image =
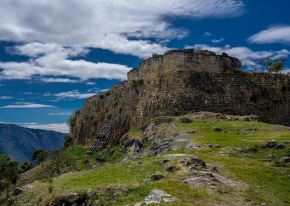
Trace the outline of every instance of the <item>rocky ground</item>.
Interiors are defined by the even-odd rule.
[[[58,175],[55,171],[56,160],[52,160],[41,165],[28,172],[20,181],[17,194],[12,199],[16,205],[45,205],[49,206],[84,205],[125,205],[130,206],[153,205],[194,205],[198,206],[233,205],[262,205],[285,206],[290,205],[290,131],[288,127],[257,122],[255,116],[242,117],[203,112],[177,117],[159,117],[149,122],[141,128],[131,129],[122,139],[121,144],[88,157],[85,148],[73,147],[66,150],[58,163],[62,165]]]

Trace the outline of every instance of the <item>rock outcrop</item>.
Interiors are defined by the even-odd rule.
[[[82,109],[75,113],[71,120],[71,135],[75,144],[88,145],[92,144],[95,140],[102,127],[110,122],[116,124],[127,118],[126,125],[123,130],[113,131],[114,140],[110,143],[116,143],[127,132],[128,128],[144,125],[148,120],[155,117],[171,115],[171,116],[178,115],[192,111],[206,111],[223,113],[237,115],[257,115],[261,121],[290,125],[290,79],[288,75],[281,74],[259,73],[246,73],[241,70],[242,66],[239,60],[224,54],[220,56],[208,51],[180,50],[175,50],[167,52],[163,55],[156,55],[142,62],[139,68],[133,70],[128,73],[128,80],[114,86],[111,90],[88,99],[85,103]]]

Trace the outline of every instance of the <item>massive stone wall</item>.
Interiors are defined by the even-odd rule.
[[[125,117],[130,117],[128,123],[131,127],[140,126],[150,119],[162,115],[177,115],[186,113],[192,111],[206,111],[217,112],[240,115],[258,115],[261,121],[290,125],[290,80],[289,76],[281,74],[257,73],[245,73],[241,71],[241,64],[239,60],[225,55],[216,55],[212,52],[187,50],[177,50],[168,52],[164,55],[155,55],[141,63],[140,67],[128,73],[128,80],[114,87],[106,93],[89,98],[85,103],[83,108],[77,112],[71,121],[71,134],[75,143],[80,144],[87,145],[92,143],[103,125],[107,122]]]

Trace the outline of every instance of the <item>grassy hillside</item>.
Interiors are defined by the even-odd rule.
[[[44,205],[60,197],[66,197],[75,193],[83,195],[87,198],[87,205],[141,205],[148,201],[156,199],[156,190],[160,190],[167,193],[168,198],[157,197],[162,200],[159,205],[194,205],[198,206],[215,205],[262,205],[285,206],[290,205],[290,163],[284,162],[280,159],[290,155],[290,131],[288,127],[251,121],[247,118],[220,115],[208,113],[199,113],[176,118],[169,118],[165,121],[160,119],[148,125],[147,129],[142,131],[138,128],[132,129],[127,135],[125,139],[142,140],[142,149],[133,145],[129,146],[124,143],[108,149],[92,156],[86,157],[84,148],[76,147],[68,149],[64,156],[63,165],[74,165],[69,172],[53,178],[48,176],[40,178],[39,174],[44,173],[50,163],[45,163],[30,171],[30,178],[41,179],[33,182],[31,187],[15,198],[16,205]],[[275,146],[266,143],[274,140]],[[98,158],[98,163],[94,160]]]

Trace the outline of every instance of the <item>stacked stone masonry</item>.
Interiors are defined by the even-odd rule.
[[[238,115],[258,115],[261,121],[290,125],[290,79],[288,75],[281,74],[259,73],[246,73],[241,70],[242,66],[239,60],[224,54],[220,56],[208,51],[180,50],[174,50],[168,52],[163,55],[156,55],[142,62],[139,68],[133,70],[128,73],[128,81],[123,82],[115,86],[108,92],[89,98],[81,109],[71,118],[71,135],[75,144],[89,145],[93,142],[104,124],[111,121],[116,122],[124,116],[129,117],[128,126],[133,127],[141,126],[152,118],[160,116],[184,114],[188,112],[201,111],[217,112]],[[121,132],[126,133],[127,129]]]

